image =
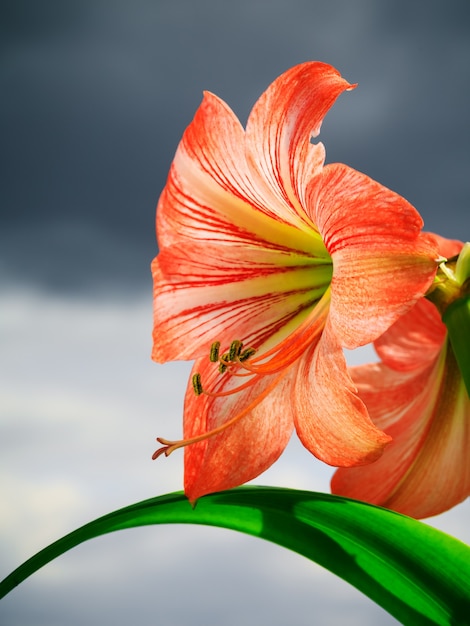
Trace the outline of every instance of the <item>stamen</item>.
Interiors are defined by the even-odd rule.
[[[243,346],[243,343],[239,340],[235,340],[231,343],[228,355],[228,360],[232,362],[236,360],[239,356]]]
[[[185,440],[181,440],[173,441],[158,437],[156,441],[164,445],[153,453],[152,457],[153,461],[163,454],[167,457],[173,452],[178,449],[196,443],[200,442],[219,434],[239,421],[259,404],[276,386],[284,375],[284,371],[271,381],[260,394],[241,411],[224,424],[210,431]],[[221,395],[226,395],[222,393]]]
[[[220,342],[216,341],[211,345],[209,358],[210,362],[219,362],[219,373],[222,374],[226,372],[229,366],[236,364],[240,364],[247,360],[256,353],[256,349],[251,347],[245,349],[242,353],[243,343],[239,340],[235,340],[231,343],[229,351],[219,357]],[[213,394],[204,390],[202,386],[201,376],[199,373],[195,373],[192,378],[192,384],[194,392],[198,396],[202,394],[213,395],[217,396],[220,394]],[[251,373],[246,371],[242,373],[232,372],[236,376],[246,376]]]
[[[209,358],[210,362],[216,363],[219,361],[219,357],[220,341],[216,341],[211,345]]]
[[[306,319],[287,337],[275,346],[252,359],[258,350],[252,347],[244,348],[241,340],[233,340],[228,351],[219,356],[220,342],[213,342],[210,351],[210,361],[215,363],[217,354],[219,373],[237,377],[249,377],[238,386],[225,385],[226,380],[217,379],[217,371],[214,370],[208,374],[209,381],[208,388],[204,388],[201,379],[201,374],[197,373],[192,376],[192,383],[195,394],[198,396],[203,394],[213,398],[221,398],[241,392],[257,384],[262,377],[269,376],[269,381],[254,396],[243,409],[222,425],[205,433],[183,440],[172,441],[161,438],[156,439],[162,446],[153,453],[152,460],[162,455],[169,456],[174,450],[203,441],[219,434],[236,423],[252,411],[279,383],[286,373],[306,349],[314,346],[320,339],[327,317],[330,300],[330,288],[328,288],[315,306],[315,314]],[[212,410],[209,403],[202,411]]]
[[[192,384],[195,395],[198,396],[202,394],[203,392],[202,384],[201,380],[201,376],[199,373],[195,373],[192,377]]]
[[[306,319],[289,337],[273,348],[252,359],[257,352],[256,348],[250,347],[243,349],[243,343],[239,340],[232,341],[228,351],[219,356],[219,375],[229,372],[231,376],[240,377],[251,377],[248,381],[227,391],[217,391],[203,387],[200,375],[193,375],[193,387],[197,396],[203,394],[213,397],[221,397],[231,395],[248,388],[261,376],[270,375],[280,372],[293,363],[303,352],[307,345],[311,346],[319,340],[325,321],[326,315],[329,305],[330,298],[329,287],[316,306],[316,314],[314,318]],[[214,342],[211,347],[210,360],[214,358],[217,351],[220,346],[220,342]]]
[[[247,360],[256,353],[256,349],[251,347],[246,349],[239,355],[238,360],[243,363],[243,362]]]

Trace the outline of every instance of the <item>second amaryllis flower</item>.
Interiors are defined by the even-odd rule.
[[[445,267],[438,275],[434,289],[428,296],[433,302],[423,298],[374,343],[381,361],[351,368],[351,374],[375,424],[394,438],[380,459],[368,466],[337,470],[331,484],[333,493],[365,501],[392,509],[412,517],[425,518],[440,514],[466,499],[470,494],[470,397],[457,361],[448,332],[441,316],[451,302],[468,297],[469,277],[468,259],[470,250],[467,243],[462,253],[462,243],[438,237],[439,249],[442,255],[450,259],[450,266],[466,266],[463,276]],[[462,329],[460,340],[465,350],[469,349],[467,326]],[[460,255],[457,263],[453,257]]]
[[[312,61],[292,68],[273,82],[254,106],[245,130],[226,104],[208,92],[178,147],[157,211],[157,233],[160,251],[152,266],[154,285],[154,359],[160,362],[183,359],[196,359],[185,403],[183,441],[159,440],[163,445],[154,456],[185,446],[185,491],[192,502],[203,494],[243,484],[260,474],[276,460],[285,447],[294,427],[303,444],[318,458],[335,466],[353,466],[371,462],[380,456],[389,438],[374,426],[348,374],[342,348],[354,348],[376,339],[427,290],[436,272],[437,249],[434,239],[421,233],[422,218],[406,200],[366,176],[342,164],[324,165],[324,145],[310,141],[318,135],[323,118],[340,93],[353,87],[331,66]]]

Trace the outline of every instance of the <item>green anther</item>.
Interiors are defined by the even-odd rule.
[[[202,394],[203,392],[202,384],[201,380],[201,376],[199,373],[195,373],[192,377],[192,384],[195,395],[198,396]]]
[[[210,350],[210,358],[209,356],[210,362],[217,363],[219,359],[219,353],[220,343],[219,341],[212,343]]]
[[[239,355],[239,362],[243,362],[247,360],[256,353],[256,349],[251,347],[246,349]]]
[[[237,358],[238,358],[242,349],[243,345],[243,343],[239,340],[235,340],[231,343],[228,355],[228,359],[229,361],[233,361]]]

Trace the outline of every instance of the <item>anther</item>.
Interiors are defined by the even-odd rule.
[[[230,345],[229,351],[221,355],[219,354],[220,346],[220,342],[218,341],[212,343],[210,349],[209,361],[214,363],[218,362],[218,370],[221,375],[226,372],[228,368],[237,363],[243,363],[256,353],[256,349],[251,347],[243,349],[243,343],[239,340],[233,340]],[[192,384],[195,395],[199,396],[204,393],[212,394],[203,388],[200,373],[195,373],[192,377]]]
[[[231,343],[228,355],[228,360],[232,362],[232,361],[236,361],[234,360],[239,357],[241,351],[243,346],[243,343],[239,340],[235,340]]]
[[[221,342],[217,341],[211,345],[210,352],[210,362],[217,363],[219,360],[219,353],[220,343]]]
[[[243,362],[247,360],[256,353],[256,349],[251,347],[250,348],[246,348],[244,351],[239,354],[238,361]]]
[[[200,373],[195,373],[192,377],[192,384],[195,395],[198,396],[202,394],[203,392],[201,377]]]

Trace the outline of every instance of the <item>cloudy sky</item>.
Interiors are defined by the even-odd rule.
[[[422,212],[426,228],[454,238],[470,239],[469,205],[470,13],[469,1],[267,0],[80,0],[3,0],[0,10],[1,208],[0,251],[0,408],[2,424],[0,474],[0,577],[43,546],[95,517],[135,501],[182,488],[182,453],[151,463],[155,436],[178,437],[188,364],[157,365],[151,362],[151,284],[149,264],[156,251],[154,232],[155,206],[180,136],[207,89],[224,98],[244,122],[256,98],[275,77],[296,63],[316,58],[334,65],[359,88],[341,97],[323,125],[321,137],[327,148],[327,161],[343,161],[402,194]],[[161,527],[127,531],[89,542],[39,572],[1,603],[0,622],[6,626],[70,626],[112,624],[219,625],[386,625],[397,623],[353,588],[299,556],[264,542],[223,530],[192,527]],[[331,473],[293,441],[283,459],[256,482],[326,491]],[[430,522],[470,543],[469,501]],[[371,357],[367,349],[355,359]]]

